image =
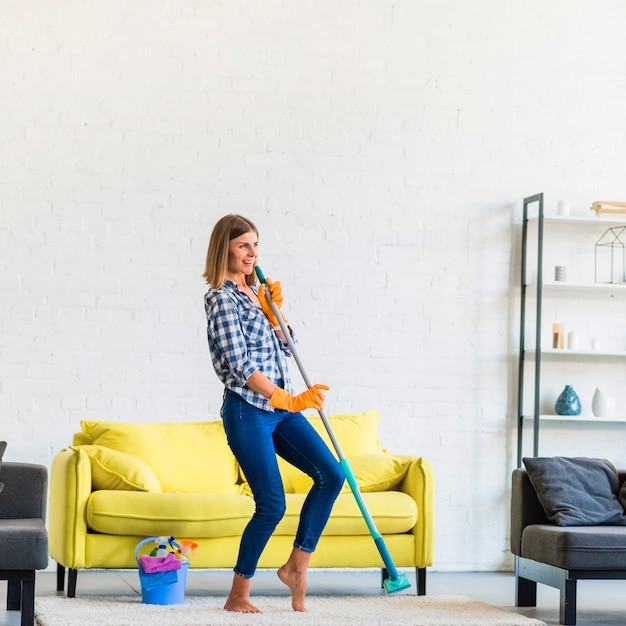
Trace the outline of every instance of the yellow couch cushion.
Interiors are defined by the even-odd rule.
[[[361,492],[368,492],[385,491],[398,485],[405,476],[411,461],[410,459],[381,453],[375,453],[361,455],[346,459],[356,479]],[[299,476],[294,477],[292,481],[295,493],[308,493],[313,483],[312,479],[302,472]],[[346,480],[342,489],[342,493],[352,492]]]
[[[254,511],[254,501],[249,497],[233,494],[187,494],[172,492],[165,493],[101,490],[92,493],[87,504],[87,522],[90,530],[110,535],[198,537],[223,537],[240,536]]]
[[[409,532],[416,524],[418,517],[417,505],[414,499],[406,493],[395,491],[366,493],[362,496],[379,532],[384,535]],[[335,502],[328,522],[322,534],[326,535],[354,536],[370,534],[354,496],[350,494],[340,494]],[[276,535],[295,535],[298,525],[300,512],[306,496],[305,494],[288,494],[286,497],[287,507],[285,515],[275,530]]]
[[[200,494],[162,493],[101,490],[91,493],[87,507],[87,522],[91,531],[113,535],[149,536],[171,535],[179,537],[240,537],[254,511],[254,501],[249,497],[232,494]],[[363,494],[364,501],[381,535],[408,532],[414,527],[418,516],[417,506],[413,498],[403,492],[390,491]],[[369,530],[352,494],[341,494],[335,502],[330,519],[324,531],[324,535],[369,535]],[[286,513],[274,534],[295,536],[302,506],[306,497],[303,493],[286,495],[287,507]]]
[[[378,426],[381,419],[377,410],[369,410],[358,414],[347,414],[328,417],[332,430],[341,448],[344,457],[348,458],[366,454],[381,453],[382,448],[378,435]],[[278,462],[286,493],[295,493],[293,479],[301,479],[305,474],[279,457]],[[335,451],[330,438],[320,417],[316,416],[307,416],[308,420],[335,454]]]
[[[139,491],[162,492],[162,487],[153,470],[143,461],[134,456],[99,445],[84,445],[82,446],[70,446],[71,449],[76,450],[80,447],[88,456],[91,464],[93,489],[98,490],[104,489],[113,490],[117,489]]]
[[[176,491],[186,493],[238,493],[240,488],[238,484],[238,465],[227,443],[222,420],[208,422],[166,423],[133,423],[90,421],[81,421],[83,437],[75,438],[81,442],[106,447],[135,457],[143,461],[154,471],[163,491]]]

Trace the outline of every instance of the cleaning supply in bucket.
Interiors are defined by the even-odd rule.
[[[148,604],[168,605],[173,604],[182,604],[184,600],[187,571],[190,563],[188,555],[198,546],[193,542],[185,542],[177,543],[174,537],[154,537],[143,539],[137,546],[135,551],[142,592],[142,602]],[[148,555],[138,555],[141,547],[153,541],[158,547]]]

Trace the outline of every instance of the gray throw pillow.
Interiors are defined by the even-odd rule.
[[[0,441],[0,471],[1,469],[1,464],[3,456],[4,453],[6,449],[7,443],[6,441]],[[4,483],[0,482],[0,492],[2,491],[4,487]]]
[[[626,525],[626,514],[618,499],[619,481],[617,472],[613,465],[607,460],[582,457],[524,457],[523,461],[534,488],[548,518],[560,526],[611,525]]]

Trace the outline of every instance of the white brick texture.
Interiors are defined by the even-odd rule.
[[[218,419],[222,394],[206,349],[202,271],[212,224],[226,212],[241,212],[255,221],[261,232],[261,267],[283,285],[286,315],[299,334],[301,356],[312,379],[331,385],[326,407],[329,414],[379,409],[382,443],[388,450],[428,457],[436,469],[437,527],[436,570],[507,570],[513,565],[508,550],[509,481],[515,461],[516,353],[521,197],[543,191],[550,211],[565,196],[579,214],[600,198],[624,200],[626,52],[623,42],[626,2],[598,6],[584,0],[445,1],[409,0],[134,0],[6,0],[0,10],[0,437],[9,441],[6,459],[50,463],[55,453],[70,443],[81,419],[164,421]],[[590,443],[615,462],[626,465],[625,452],[603,430],[567,433],[568,453],[585,454]]]

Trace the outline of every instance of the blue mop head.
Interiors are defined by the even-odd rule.
[[[386,578],[383,582],[385,589],[388,593],[396,592],[406,588],[410,587],[411,585],[406,574],[399,573],[397,579]]]

